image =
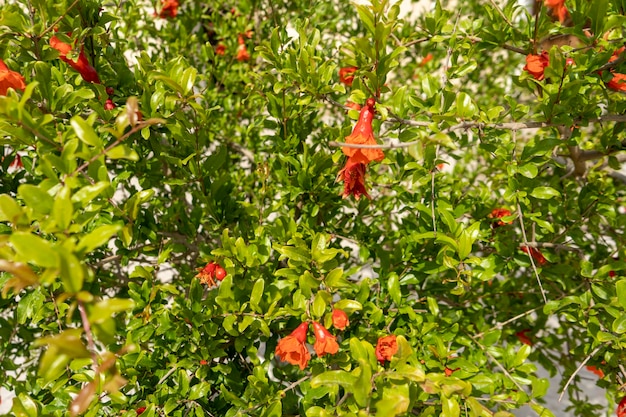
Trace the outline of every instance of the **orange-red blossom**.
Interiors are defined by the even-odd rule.
[[[85,81],[100,84],[100,79],[94,67],[90,65],[88,60],[84,52],[84,47],[81,48],[77,61],[74,61],[66,56],[73,50],[72,46],[62,41],[55,36],[51,36],[50,43],[51,47],[59,51],[61,59],[77,71],[78,71]]]
[[[312,322],[315,336],[316,340],[314,344],[314,349],[318,356],[322,356],[326,354],[334,354],[338,352],[339,347],[335,337],[322,325],[316,321]]]
[[[303,322],[289,335],[280,340],[276,348],[275,353],[282,361],[285,361],[293,365],[298,365],[302,371],[305,369],[311,357],[305,344],[308,330],[308,322]]]
[[[495,227],[498,227],[503,226],[507,224],[511,224],[513,222],[509,221],[504,222],[506,221],[501,220],[501,218],[509,216],[511,216],[511,212],[507,209],[503,208],[496,208],[492,210],[492,211],[488,216],[489,218],[494,219],[498,219],[494,224]]]
[[[552,15],[556,18],[562,23],[569,17],[569,13],[565,5],[565,0],[545,0],[544,3],[545,6],[550,8]]]
[[[363,195],[369,198],[365,184],[366,165],[373,161],[380,161],[384,158],[384,154],[381,149],[367,148],[342,147],[343,153],[349,157],[345,166],[339,173],[338,180],[344,181],[344,187],[343,198],[354,195],[357,200]],[[360,115],[351,135],[347,136],[345,141],[347,144],[366,145],[376,145],[377,143],[374,136],[372,124],[374,118],[375,108],[375,99],[369,98],[361,110]]]
[[[13,88],[15,90],[24,90],[26,86],[24,80],[23,76],[17,72],[10,70],[6,65],[3,60],[0,59],[0,95],[5,96],[9,88]]]
[[[349,324],[349,320],[347,315],[346,312],[340,309],[333,309],[332,316],[333,327],[337,328],[339,330],[344,330]]]
[[[347,86],[351,87],[353,83],[354,77],[354,73],[359,69],[356,67],[342,67],[339,71],[339,76],[340,82],[344,83]]]
[[[544,79],[544,73],[545,67],[549,66],[549,55],[547,51],[543,51],[540,55],[529,54],[526,58],[526,65],[523,69],[526,71],[536,79],[540,81]]]
[[[159,16],[161,18],[168,18],[166,17],[174,18],[176,17],[178,12],[179,2],[176,0],[162,0],[162,7]]]
[[[390,361],[393,356],[398,350],[397,340],[394,334],[388,336],[382,337],[378,339],[377,344],[375,351],[377,359],[382,365],[386,361]]]
[[[612,71],[613,77],[607,84],[607,87],[615,91],[622,91],[626,92],[626,74],[616,73]],[[609,60],[610,63],[618,59],[619,55],[623,53],[626,48],[622,47],[615,51]]]
[[[247,61],[250,59],[250,55],[246,47],[245,42],[245,41],[242,34],[238,35],[238,44],[239,44],[237,52],[236,59],[241,62]]]

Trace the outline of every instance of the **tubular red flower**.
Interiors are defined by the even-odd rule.
[[[544,79],[544,70],[549,64],[549,56],[548,52],[544,51],[539,55],[535,55],[531,54],[527,55],[526,60],[526,65],[523,69],[533,76],[535,79],[540,81]]]
[[[350,87],[352,86],[354,78],[354,73],[359,69],[356,67],[342,67],[339,71],[339,76],[340,82],[341,82]]]
[[[586,365],[586,369],[591,372],[598,376],[600,378],[604,378],[604,372],[600,369],[595,366],[591,365],[587,366]]]
[[[375,101],[372,97],[366,101],[366,105],[362,107],[359,118],[353,130],[352,134],[345,138],[346,143],[365,145],[376,145],[377,143],[374,136],[372,124],[375,111],[374,107]],[[355,162],[359,162],[368,163],[374,161],[381,161],[384,157],[384,152],[380,149],[342,147],[343,153],[349,157],[356,157]]]
[[[382,337],[378,339],[377,344],[375,351],[378,360],[382,365],[386,361],[390,361],[393,356],[398,350],[397,340],[394,334],[388,336]]]
[[[226,46],[224,44],[220,43],[215,47],[215,54],[218,55],[224,55],[226,50]]]
[[[10,70],[0,58],[0,95],[5,96],[9,88],[13,88],[15,90],[19,90],[23,91],[26,87],[23,76],[17,72]]]
[[[526,253],[530,255],[539,265],[544,265],[548,262],[547,260],[542,254],[539,250],[533,247],[521,246],[520,249],[521,250]]]
[[[245,41],[242,34],[238,35],[238,44],[239,44],[237,52],[236,59],[241,62],[247,61],[250,59],[250,55],[246,47],[245,42]]]
[[[433,55],[432,53],[428,53],[422,60],[419,65],[421,67],[425,66],[425,65],[433,59]]]
[[[276,348],[275,353],[282,361],[285,361],[293,365],[298,365],[302,371],[305,369],[311,357],[305,344],[308,327],[308,322],[303,322],[289,335],[280,340]]]
[[[78,57],[77,61],[73,61],[66,56],[72,51],[72,47],[68,44],[62,41],[55,36],[51,36],[50,43],[51,47],[57,50],[60,54],[59,58],[65,62],[80,73],[80,74],[85,81],[100,84],[100,79],[94,67],[90,65],[82,47]]]
[[[607,87],[612,90],[617,91],[625,91],[626,93],[626,74],[617,73],[613,73],[613,78],[607,83]]]
[[[334,354],[338,352],[339,347],[334,336],[323,326],[319,323],[314,321],[313,323],[314,332],[316,340],[314,345],[314,349],[318,356],[322,356],[326,354]]]
[[[346,312],[340,309],[333,309],[332,316],[332,318],[333,326],[339,330],[344,330],[349,324],[349,320],[347,315]]]
[[[617,417],[626,417],[626,397],[625,397],[621,399],[616,410]]]
[[[516,336],[520,342],[529,346],[533,346],[533,342],[527,334],[530,330],[531,329],[526,329],[516,332]]]

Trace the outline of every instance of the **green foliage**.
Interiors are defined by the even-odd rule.
[[[13,416],[134,416],[144,406],[143,416],[436,416],[505,417],[526,404],[543,417],[553,415],[542,402],[550,383],[537,375],[537,366],[565,375],[576,416],[598,414],[578,387],[590,364],[604,371],[597,383],[617,402],[622,395],[626,337],[625,179],[621,167],[626,146],[624,93],[611,90],[614,75],[626,72],[618,47],[623,44],[624,9],[620,2],[567,1],[570,20],[556,23],[543,5],[534,12],[515,2],[464,1],[454,10],[438,4],[412,21],[387,0],[375,0],[369,5],[335,2],[246,0],[230,3],[185,1],[175,17],[160,17],[164,2],[17,1],[0,10],[0,56],[10,69],[24,75],[27,88],[0,96],[0,289],[0,384],[16,394],[11,410]],[[366,183],[372,199],[342,198],[337,176],[346,158],[336,144],[349,135],[359,114],[344,108],[348,101],[364,106],[368,98],[376,99],[374,129],[379,144],[387,145],[383,162],[370,164]],[[313,354],[305,369],[280,360],[275,349],[301,322],[318,321],[337,338],[337,354]],[[524,68],[526,55],[544,52],[549,61],[538,78]],[[103,84],[86,82],[76,70],[82,51]],[[397,350],[390,360],[380,359],[377,340],[395,334]],[[346,311],[350,323],[342,331],[333,326],[333,308]],[[73,47],[64,60],[49,42],[53,35]],[[357,67],[351,86],[338,81],[343,67]],[[210,261],[225,269],[222,276],[205,268]],[[315,336],[309,331],[307,343],[312,354]],[[244,46],[251,58],[236,59]]]

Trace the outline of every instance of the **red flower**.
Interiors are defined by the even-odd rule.
[[[299,325],[292,333],[279,341],[275,351],[275,353],[282,361],[286,361],[293,365],[298,365],[302,371],[304,370],[310,359],[310,354],[305,344],[308,328],[308,322],[304,322]]]
[[[589,365],[590,366],[586,366],[586,369],[598,376],[599,378],[603,378],[604,376],[604,372],[600,369],[595,366]]]
[[[105,101],[104,109],[107,110],[111,110],[115,108],[116,107],[112,100],[110,98]]]
[[[528,335],[525,334],[531,330],[529,329],[526,329],[519,331],[515,334],[520,342],[529,346],[533,346],[533,342],[532,341]]]
[[[207,365],[208,363],[208,361],[203,359],[201,360],[200,361],[200,365]]]
[[[446,366],[444,370],[444,372],[446,376],[447,377],[451,376],[453,373],[461,369],[459,368],[452,369]]]
[[[356,67],[342,67],[339,71],[339,76],[340,82],[341,82],[350,87],[352,86],[354,78],[354,73],[359,69]]]
[[[218,285],[214,280],[216,277],[216,272],[220,269],[224,270],[220,265],[214,262],[210,262],[203,268],[198,268],[199,272],[195,277],[200,279],[201,284],[206,284],[210,287]],[[225,274],[221,277],[224,278]]]
[[[23,163],[19,154],[16,154],[13,160],[10,164],[8,168],[10,170],[16,170],[23,169],[24,167]]]
[[[346,143],[352,144],[377,145],[374,135],[372,124],[375,111],[375,100],[370,98],[366,101],[366,105],[362,109],[358,120],[353,130],[352,134],[346,137]],[[351,158],[356,157],[352,162],[368,163],[374,161],[381,161],[384,157],[384,152],[380,149],[354,148],[342,147],[343,153]]]
[[[345,105],[347,107],[351,109],[359,111],[360,109],[361,111],[361,107],[358,103],[350,102],[352,101],[347,101]]]
[[[540,265],[544,265],[548,262],[547,260],[542,254],[539,250],[533,247],[521,246],[520,249],[524,252],[528,254]]]
[[[619,403],[616,411],[617,417],[626,417],[626,397],[623,397]]]
[[[314,321],[313,323],[314,332],[316,340],[314,344],[314,349],[318,356],[322,356],[326,354],[334,354],[338,352],[339,347],[334,336],[323,326],[319,323]]]
[[[60,54],[59,58],[80,73],[80,74],[85,81],[100,84],[100,79],[94,67],[90,65],[88,60],[84,52],[84,48],[82,47],[76,62],[68,58],[67,54],[71,52],[73,48],[68,44],[62,41],[55,36],[51,36],[50,43],[51,47],[57,50]]]
[[[9,88],[13,88],[15,90],[24,90],[26,86],[24,80],[23,76],[16,72],[9,69],[6,65],[3,60],[0,59],[0,95],[5,96]]]
[[[552,16],[558,19],[562,23],[569,17],[569,13],[565,5],[565,0],[545,0],[544,3],[545,6],[550,8]]]
[[[488,216],[489,218],[494,219],[500,219],[503,217],[511,216],[511,212],[507,209],[501,208],[496,208],[492,210],[492,211]],[[498,227],[503,226],[507,224],[511,224],[513,222],[511,221],[507,221],[499,220],[493,224],[494,227]]]
[[[535,55],[531,54],[527,55],[526,60],[526,65],[523,69],[539,81],[544,79],[544,70],[549,64],[549,56],[548,52],[544,51],[539,55]]]
[[[616,276],[616,272],[612,270],[610,270],[608,274],[608,275],[610,278],[614,278]]]
[[[226,46],[224,44],[220,43],[216,46],[215,50],[215,54],[218,55],[224,55],[226,50]]]
[[[340,309],[333,309],[332,316],[332,318],[333,326],[339,330],[344,330],[349,324],[349,320],[347,315],[346,312]]]
[[[346,198],[352,194],[358,201],[363,194],[365,197],[370,198],[365,185],[365,179],[366,165],[363,163],[353,162],[353,158],[349,158],[343,169],[339,172],[338,179],[344,181],[344,185],[343,198]]]
[[[139,406],[136,410],[136,414],[139,415],[143,413],[146,409],[146,407],[144,406],[140,407]]]
[[[241,62],[247,61],[251,58],[245,44],[245,41],[242,34],[238,35],[238,44],[239,44],[237,52],[236,59]]]
[[[433,57],[432,53],[428,53],[422,60],[419,65],[421,67],[425,66],[425,65],[433,59]]]
[[[176,0],[162,0],[162,7],[161,11],[159,15],[160,18],[168,18],[166,17],[174,18],[176,17],[178,12],[179,2]]]
[[[396,337],[394,334],[388,336],[382,337],[378,339],[377,344],[375,351],[378,360],[382,365],[386,361],[390,361],[394,354],[398,351],[398,347]]]
[[[607,87],[615,91],[626,91],[626,76],[625,74],[617,73],[613,73],[613,78],[607,83]]]

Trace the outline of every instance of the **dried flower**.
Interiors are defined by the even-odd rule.
[[[9,88],[13,88],[15,90],[24,90],[26,86],[24,80],[23,76],[17,72],[10,70],[6,65],[3,60],[0,59],[0,95],[6,96],[7,92]]]
[[[332,316],[332,318],[333,326],[339,330],[344,330],[349,324],[349,320],[347,315],[346,312],[340,309],[333,309]]]
[[[334,354],[338,352],[339,347],[334,336],[323,326],[319,323],[314,321],[313,323],[314,333],[316,340],[314,344],[314,349],[318,356],[322,356],[326,354]]]
[[[276,348],[275,353],[282,361],[286,361],[293,365],[298,365],[302,371],[304,370],[310,359],[310,354],[305,344],[308,327],[308,322],[303,322],[289,335],[280,340]]]
[[[388,336],[382,337],[378,339],[377,344],[375,351],[378,360],[382,365],[386,361],[390,361],[393,356],[398,350],[397,340],[394,334]]]

